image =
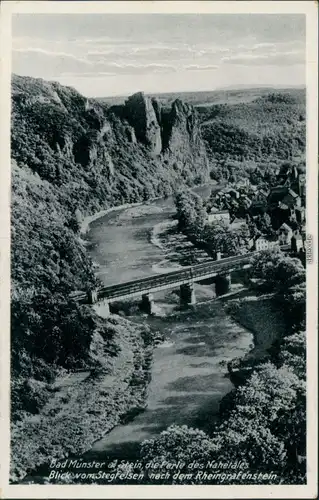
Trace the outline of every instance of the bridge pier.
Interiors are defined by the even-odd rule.
[[[97,302],[98,298],[97,294],[97,290],[91,290],[91,289],[87,291],[88,301],[89,304],[93,304]]]
[[[110,315],[110,308],[108,300],[105,297],[101,302],[103,306],[103,317],[108,318]]]
[[[225,275],[219,275],[216,277],[215,284],[215,288],[216,296],[220,296],[225,294],[229,292],[231,284],[231,276],[232,275],[229,274]]]
[[[142,297],[142,301],[141,306],[142,310],[148,314],[153,314],[154,312],[154,299],[153,294],[149,293],[147,294],[143,294]]]
[[[180,302],[181,306],[190,305],[194,305],[196,302],[196,298],[194,289],[194,285],[193,283],[190,283],[186,284],[180,285]]]

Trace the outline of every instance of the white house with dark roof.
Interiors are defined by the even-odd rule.
[[[228,225],[229,225],[230,221],[230,216],[229,211],[225,210],[221,210],[219,211],[211,211],[207,216],[207,221],[210,225],[212,223],[223,222]]]
[[[291,250],[296,252],[300,252],[300,250],[303,250],[304,246],[304,244],[302,236],[298,231],[295,231],[291,239]]]
[[[277,237],[269,237],[265,235],[260,235],[250,240],[249,245],[250,249],[253,250],[260,251],[279,247],[279,242]]]
[[[287,225],[289,224],[283,223],[277,231],[278,239],[280,245],[290,245],[291,243],[291,239],[293,235],[293,231],[290,226]]]
[[[235,230],[239,229],[244,226],[247,225],[246,219],[240,218],[235,218],[230,224],[230,228]]]

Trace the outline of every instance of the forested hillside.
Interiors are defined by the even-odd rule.
[[[208,179],[208,165],[196,115],[191,107],[176,101],[165,120],[165,126],[161,124],[161,112],[155,103],[139,94],[130,100],[130,108],[114,109],[85,98],[73,89],[38,79],[14,76],[12,82],[12,359],[12,420],[21,418],[24,412],[37,413],[49,396],[46,384],[52,380],[60,368],[92,367],[97,364],[91,355],[90,348],[94,332],[99,331],[105,341],[105,349],[113,353],[112,335],[108,334],[108,323],[103,325],[91,308],[77,305],[69,299],[70,292],[91,286],[95,279],[91,262],[79,238],[79,227],[84,216],[106,208],[128,202],[135,202],[170,193],[176,183],[191,185]],[[155,133],[160,147],[155,151],[153,144]],[[162,147],[162,135],[166,143]]]
[[[242,103],[230,105],[224,104],[200,108],[201,127],[211,164],[211,176],[216,179],[227,178],[231,175],[239,178],[240,176],[249,177],[252,172],[257,171],[274,170],[282,161],[289,160],[299,164],[304,161],[306,140],[305,101],[305,93],[302,89],[289,94],[272,92],[249,103]]]

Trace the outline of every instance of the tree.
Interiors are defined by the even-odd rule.
[[[207,435],[201,430],[190,428],[185,425],[180,427],[172,424],[168,429],[164,431],[156,438],[144,441],[141,448],[141,455],[145,462],[154,461],[161,461],[165,460],[174,463],[180,461],[185,463],[189,463],[195,460],[200,461],[208,460],[215,449]]]
[[[251,273],[254,278],[258,278],[263,280],[266,287],[275,291],[278,293],[284,293],[291,287],[305,282],[305,270],[299,259],[293,258],[286,256],[278,249],[269,249],[261,252],[252,259]]]
[[[245,226],[237,230],[230,229],[228,225],[221,221],[211,224],[207,224],[203,233],[203,239],[209,246],[212,252],[220,252],[227,255],[235,255],[246,252],[249,238],[249,232],[247,227]]]
[[[196,239],[200,237],[206,222],[206,210],[205,210],[202,198],[189,190],[176,193],[175,196],[175,202],[179,226],[180,230],[185,232],[192,237]]]

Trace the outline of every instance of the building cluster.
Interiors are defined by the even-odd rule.
[[[247,178],[242,181],[224,188],[214,195],[214,205],[210,210],[207,216],[208,224],[222,221],[232,229],[238,229],[244,225],[253,226],[255,222],[266,214],[270,220],[270,231],[265,234],[259,232],[250,238],[249,248],[259,250],[277,247],[290,247],[292,251],[298,252],[304,249],[305,231],[305,214],[306,180],[305,174],[298,171],[297,167],[284,165],[277,173],[276,185],[268,188],[264,186],[259,187],[251,184]]]

